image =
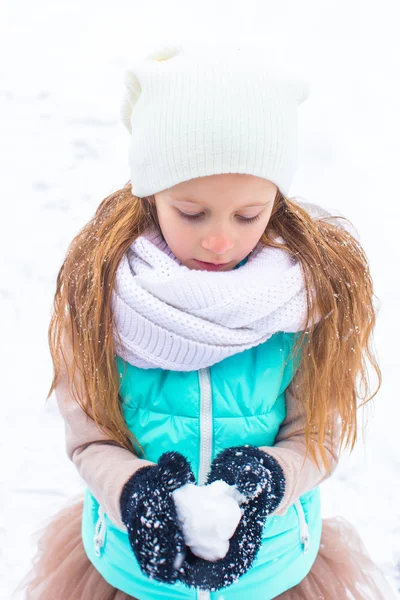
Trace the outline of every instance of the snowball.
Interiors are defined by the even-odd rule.
[[[236,488],[221,480],[218,480],[208,485],[199,486],[195,484],[189,483],[172,492],[177,510],[178,518],[184,534],[185,542],[194,554],[209,561],[214,561],[224,557],[227,553],[229,548],[229,540],[235,532],[242,515],[242,511],[239,504],[246,500]]]

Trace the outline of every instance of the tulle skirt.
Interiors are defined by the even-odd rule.
[[[37,549],[30,572],[25,577],[13,594],[25,592],[24,600],[135,600],[133,597],[109,585],[94,567],[87,557],[82,544],[81,535],[81,521],[83,505],[83,498],[64,508],[51,518],[43,528],[36,532]],[[378,567],[371,559],[356,529],[345,519],[341,517],[323,519],[322,537],[319,552],[311,570],[301,583],[276,598],[282,600],[397,600],[389,584]]]

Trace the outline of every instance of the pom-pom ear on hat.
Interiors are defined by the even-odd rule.
[[[159,62],[167,60],[181,53],[185,50],[181,44],[166,44],[161,46],[157,51],[153,52],[147,56],[147,59],[157,61]]]
[[[137,76],[130,69],[125,72],[124,81],[126,88],[120,106],[120,115],[123,123],[130,133],[132,133],[131,116],[135,105],[142,91],[142,87]]]
[[[142,91],[142,87],[136,74],[134,73],[135,67],[130,67],[125,71],[124,78],[125,89],[120,106],[120,114],[122,122],[132,135],[132,130],[131,117],[134,107],[140,96]],[[164,44],[157,50],[147,55],[145,59],[147,61],[163,62],[168,60],[184,52],[183,46],[179,44]]]

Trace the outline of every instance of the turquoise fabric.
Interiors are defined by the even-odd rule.
[[[285,363],[298,334],[278,332],[262,344],[227,358],[205,370],[211,386],[212,421],[212,460],[223,448],[248,443],[258,446],[273,445],[282,422],[286,415],[285,392],[299,364],[299,355]],[[142,446],[145,455],[140,456],[154,462],[167,450],[176,450],[188,457],[198,482],[200,462],[201,419],[200,414],[201,391],[198,371],[180,372],[157,369],[140,369],[129,364],[117,355],[116,362],[121,378],[121,397],[123,414],[128,426]],[[242,600],[253,598],[272,599],[300,582],[311,569],[319,549],[322,527],[320,504],[320,490],[317,486],[300,498],[310,535],[310,548],[306,553],[300,541],[300,521],[295,505],[290,506],[285,515],[268,517],[264,527],[262,544],[252,568],[230,586],[207,596],[210,600]],[[95,567],[111,585],[140,600],[197,599],[198,591],[181,583],[170,585],[151,580],[141,571],[129,543],[128,534],[114,525],[105,514],[106,536],[99,556],[95,556],[93,540],[100,505],[87,487],[85,494],[82,528],[82,538],[86,553]],[[236,268],[245,263],[245,258]]]

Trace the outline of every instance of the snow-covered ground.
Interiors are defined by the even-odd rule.
[[[366,433],[350,456],[344,456],[336,473],[322,486],[323,516],[342,515],[356,525],[373,559],[380,565],[400,599],[400,460],[398,428],[400,413],[397,379],[400,365],[398,346],[400,327],[396,319],[399,284],[399,241],[400,203],[397,195],[400,152],[398,114],[400,58],[397,28],[398,18],[396,0],[378,4],[351,0],[328,2],[313,0],[248,1],[156,2],[74,0],[57,2],[20,0],[0,3],[0,93],[2,226],[0,240],[2,257],[0,283],[2,386],[0,452],[1,456],[0,491],[0,598],[6,600],[28,569],[35,549],[34,533],[53,514],[83,490],[83,484],[65,454],[63,426],[52,397],[45,403],[52,376],[47,334],[56,277],[69,242],[92,215],[101,200],[129,179],[127,157],[128,135],[119,121],[119,103],[122,90],[122,73],[130,57],[176,35],[181,39],[257,39],[269,52],[304,68],[312,83],[312,92],[300,111],[300,163],[290,194],[340,210],[356,226],[370,261],[380,308],[374,343],[383,373],[383,386],[368,408]]]

